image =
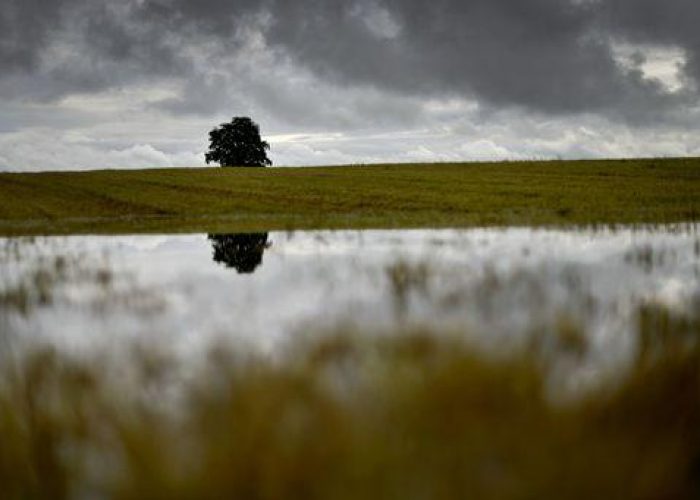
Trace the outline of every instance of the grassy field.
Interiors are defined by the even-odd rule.
[[[384,165],[304,168],[248,169],[165,169],[46,173],[0,173],[0,235],[84,233],[178,232],[226,232],[285,229],[463,227],[481,225],[576,225],[626,223],[663,223],[700,220],[700,158],[599,161]]]

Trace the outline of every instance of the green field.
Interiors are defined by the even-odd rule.
[[[199,168],[189,169],[108,170],[84,172],[0,173],[0,235],[133,232],[225,232],[286,229],[462,227],[482,225],[573,225],[697,221],[700,217],[700,158],[598,161],[383,165],[300,168],[244,169]]]

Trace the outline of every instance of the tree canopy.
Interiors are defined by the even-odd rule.
[[[211,162],[219,163],[223,167],[264,167],[272,164],[268,157],[266,152],[269,148],[269,144],[261,139],[258,125],[247,117],[234,117],[230,123],[224,123],[209,132],[210,147],[205,156],[207,165]]]

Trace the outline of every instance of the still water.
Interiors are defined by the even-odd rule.
[[[374,334],[421,329],[459,335],[488,349],[522,344],[536,332],[570,323],[585,332],[588,358],[597,368],[615,365],[633,354],[638,307],[654,303],[684,313],[700,308],[700,234],[695,224],[673,226],[574,230],[518,228],[455,230],[274,232],[268,233],[216,235],[84,236],[0,239],[0,348],[5,354],[46,342],[69,351],[86,352],[96,348],[116,348],[127,340],[167,345],[185,355],[195,353],[212,339],[251,349],[274,352],[277,347],[297,339],[341,330]]]

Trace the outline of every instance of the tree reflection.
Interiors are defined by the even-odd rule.
[[[213,257],[215,262],[223,264],[228,268],[235,268],[239,274],[248,274],[253,273],[262,262],[263,253],[265,249],[270,247],[272,242],[268,242],[268,233],[237,233],[233,234],[209,234],[208,238],[212,243],[214,252]]]

